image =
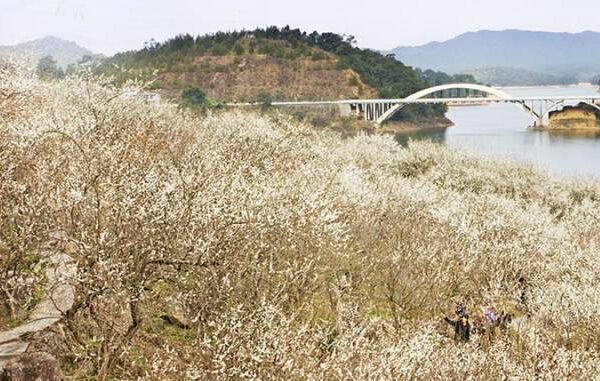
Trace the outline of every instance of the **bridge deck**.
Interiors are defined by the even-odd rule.
[[[565,101],[563,102],[576,101],[600,101],[600,95],[594,96],[584,95],[586,96],[543,96],[521,97],[498,98],[494,97],[447,98],[432,98],[410,99],[362,99],[348,100],[326,101],[294,101],[272,102],[269,105],[276,106],[308,106],[331,105],[352,105],[361,104],[365,105],[378,104],[447,104],[455,103],[468,104],[493,103],[511,103],[534,102],[542,102],[546,101],[553,102]],[[228,106],[260,106],[262,103],[229,103]]]

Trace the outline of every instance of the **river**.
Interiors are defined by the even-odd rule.
[[[552,175],[559,176],[582,176],[600,179],[600,133],[590,132],[574,133],[539,131],[528,130],[528,126],[532,124],[532,119],[527,113],[511,104],[496,104],[492,105],[465,107],[451,107],[446,115],[455,125],[445,130],[422,131],[397,135],[397,139],[402,143],[410,139],[429,139],[444,143],[450,147],[457,148],[465,151],[496,156],[533,163]],[[596,86],[581,86],[555,87],[503,88],[501,89],[514,96],[541,96],[598,95]]]

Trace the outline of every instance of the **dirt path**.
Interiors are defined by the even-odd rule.
[[[0,332],[0,371],[8,361],[22,355],[28,348],[27,336],[46,329],[60,320],[65,312],[72,307],[75,297],[75,290],[72,284],[76,274],[77,268],[76,264],[72,258],[57,248],[59,242],[63,237],[57,234],[42,247],[41,254],[46,265],[46,277],[48,284],[44,294],[44,298],[35,308],[25,323],[15,328]]]

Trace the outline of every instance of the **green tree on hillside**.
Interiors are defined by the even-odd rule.
[[[432,86],[436,86],[453,83],[478,83],[474,76],[469,74],[460,74],[450,75],[446,73],[442,72],[434,71],[429,69],[423,70],[417,68],[414,69],[418,76],[420,78],[428,82]]]
[[[44,56],[39,60],[36,71],[39,78],[46,81],[51,80],[55,80],[63,78],[65,74],[62,68],[59,67],[53,57],[49,56]]]
[[[273,96],[267,92],[265,91],[261,91],[255,98],[255,103],[259,103],[265,107],[271,105],[273,101]]]
[[[205,93],[201,89],[194,87],[187,89],[183,91],[181,96],[184,104],[193,107],[204,106],[208,104],[208,99]]]

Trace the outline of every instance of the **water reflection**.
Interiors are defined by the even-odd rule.
[[[600,139],[600,127],[596,130],[563,130],[543,131],[539,131],[539,133],[548,135],[550,142],[561,142],[565,140],[589,139],[596,140]]]
[[[407,147],[410,140],[414,140],[418,141],[427,140],[435,142],[444,143],[446,139],[446,134],[447,128],[441,129],[429,129],[417,131],[413,131],[404,133],[398,133],[395,138],[398,143],[404,147]]]

